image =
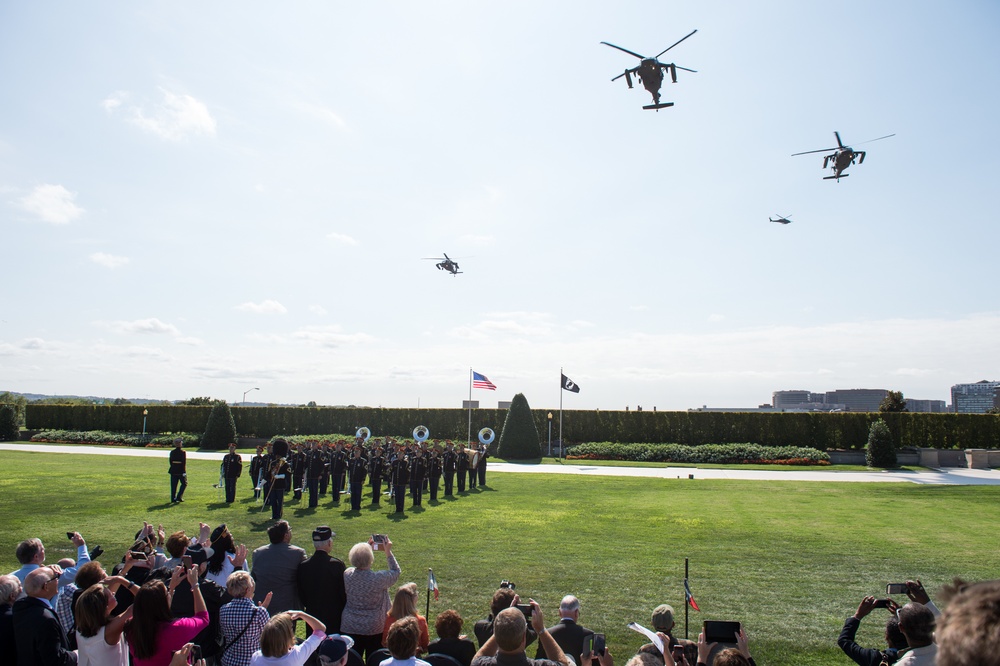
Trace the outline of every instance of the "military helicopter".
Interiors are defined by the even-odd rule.
[[[857,164],[863,163],[866,153],[865,151],[855,151],[849,146],[845,146],[840,139],[839,132],[835,131],[834,133],[839,147],[809,151],[793,154],[792,156],[825,152],[833,150],[832,154],[824,156],[823,168],[826,169],[830,162],[833,161],[833,175],[824,177],[824,179],[835,179],[838,183],[840,177],[846,177],[850,174],[843,173],[848,167],[855,163],[855,158],[859,158]],[[863,142],[859,145],[895,136],[895,133]]]
[[[769,217],[769,221],[774,223],[778,223],[784,225],[790,224],[792,221],[789,219],[792,215],[784,216],[778,214],[778,219],[773,219]]]
[[[646,57],[605,41],[601,43],[629,54],[641,60],[640,66],[625,71],[611,80],[614,81],[624,76],[629,88],[633,88],[632,79],[633,74],[637,75],[643,86],[653,97],[653,104],[643,106],[644,110],[666,108],[674,105],[674,102],[660,103],[660,88],[663,81],[663,69],[669,69],[673,84],[677,82],[676,69],[693,72],[697,70],[685,68],[671,63],[660,63],[658,58],[697,32],[695,30],[652,58]]]
[[[460,273],[459,268],[459,264],[455,261],[448,257],[447,253],[442,253],[444,254],[443,258],[424,258],[422,259],[434,260],[440,262],[436,264],[436,269],[448,271],[454,276]]]

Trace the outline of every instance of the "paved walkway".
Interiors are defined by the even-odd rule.
[[[1000,485],[1000,470],[986,470],[959,468],[930,469],[917,472],[896,471],[882,472],[839,472],[808,469],[790,471],[782,470],[707,469],[684,467],[634,467],[600,466],[567,462],[562,464],[522,464],[489,462],[489,472],[504,472],[671,478],[717,479],[809,481],[844,482],[904,482],[927,485]],[[0,451],[17,451],[164,458],[168,457],[169,449],[153,449],[75,445],[2,443]],[[187,451],[188,458],[194,460],[222,460],[224,453]]]

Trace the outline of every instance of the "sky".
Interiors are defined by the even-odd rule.
[[[948,400],[951,384],[1000,379],[1000,317],[995,276],[1000,88],[1000,5],[991,1],[688,2],[549,0],[388,2],[98,1],[83,3],[0,3],[0,221],[5,287],[0,294],[0,391],[179,400],[196,396],[263,402],[457,408],[469,395],[470,368],[487,376],[498,389],[472,391],[485,407],[523,393],[532,407],[578,409],[746,407],[770,402],[773,390],[887,388],[921,399]],[[696,28],[697,33],[662,57],[690,69],[661,92],[675,107],[648,112],[649,93],[610,79],[639,62],[602,40],[651,57]],[[835,146],[834,132],[868,156],[839,182],[823,179],[823,154],[790,155]],[[426,258],[456,257],[463,273],[452,277]],[[582,389],[560,396],[560,369]],[[768,222],[776,214],[792,215],[788,226]]]

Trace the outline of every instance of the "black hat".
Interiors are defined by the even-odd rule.
[[[317,650],[317,654],[333,662],[341,660],[348,652],[354,643],[353,639],[349,636],[343,635],[331,634],[321,643]]]
[[[318,526],[312,533],[312,537],[313,541],[324,541],[332,539],[335,535],[329,526],[322,525],[324,526]]]
[[[205,547],[201,544],[190,545],[186,550],[185,554],[191,557],[192,564],[196,566],[208,560],[214,553],[213,548]]]

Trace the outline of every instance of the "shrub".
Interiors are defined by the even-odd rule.
[[[869,467],[892,468],[897,466],[896,453],[892,435],[885,421],[879,419],[871,425],[865,451],[866,457],[866,463]]]
[[[0,441],[15,441],[19,439],[20,435],[18,423],[18,416],[16,408],[12,405],[8,404],[0,405]]]
[[[230,443],[236,442],[237,434],[235,422],[228,404],[224,401],[217,401],[213,407],[209,416],[205,431],[202,437],[202,448],[219,450],[226,449]]]
[[[603,442],[582,444],[567,448],[567,459],[615,460],[647,462],[702,463],[722,464],[733,463],[811,464],[816,465],[829,464],[829,456],[824,452],[806,447],[782,446],[770,447],[752,443],[730,444],[706,444],[698,446],[689,446],[678,444],[624,444]]]
[[[174,438],[179,437],[183,439],[185,447],[197,447],[200,441],[200,436],[188,433],[179,433],[159,436],[151,438],[147,435],[146,439],[137,434],[128,434],[98,431],[47,430],[35,434],[30,441],[35,442],[94,444],[121,446],[149,447],[154,448],[172,446]]]
[[[497,448],[497,454],[500,458],[519,460],[538,458],[541,454],[540,441],[537,428],[527,401],[524,395],[520,393],[514,396],[506,417]]]

